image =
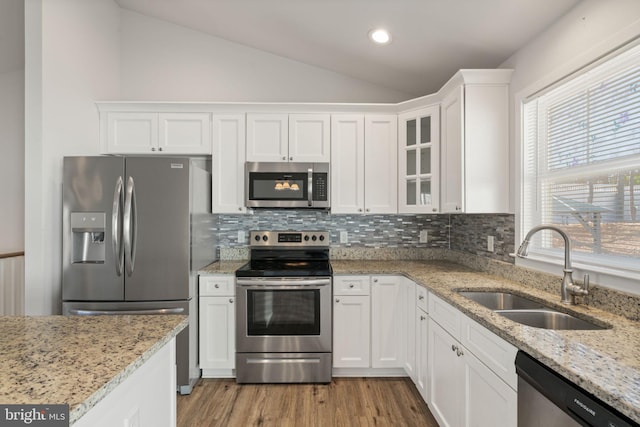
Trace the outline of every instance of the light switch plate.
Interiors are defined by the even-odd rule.
[[[238,238],[238,243],[244,243],[246,238],[245,233],[245,231],[241,230],[239,230],[237,240]]]
[[[348,243],[348,232],[346,231],[341,231],[340,234],[340,243]]]
[[[420,230],[419,238],[419,242],[422,243],[427,243],[428,241],[428,230]]]

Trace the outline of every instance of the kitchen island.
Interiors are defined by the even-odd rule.
[[[169,411],[173,416],[173,424],[169,418],[165,426],[175,425],[175,335],[187,326],[188,317],[174,315],[122,316],[48,316],[36,317],[12,316],[0,317],[0,332],[2,339],[0,350],[0,404],[42,405],[69,404],[69,425],[91,425],[92,416],[99,415],[103,418],[106,405],[113,405],[121,394],[132,386],[144,388],[147,377],[138,375],[153,365],[152,378],[157,377],[163,385],[162,396],[172,400],[173,404]],[[117,415],[110,411],[108,415],[143,425],[148,425],[141,422],[144,406],[125,414],[126,408],[118,408]]]

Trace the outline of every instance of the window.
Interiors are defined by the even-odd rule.
[[[605,267],[610,270],[640,272],[640,150],[640,47],[634,47],[600,64],[577,76],[523,102],[523,187],[521,229],[523,234],[534,226],[541,224],[554,224],[565,230],[571,239],[573,258],[591,265]],[[562,258],[562,239],[555,233],[546,231],[538,233],[531,244],[530,254]]]

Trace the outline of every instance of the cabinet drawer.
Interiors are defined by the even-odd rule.
[[[428,313],[428,293],[427,289],[417,284],[416,289],[416,306],[425,312]]]
[[[515,369],[515,357],[518,349],[483,326],[466,316],[461,315],[461,343],[489,368],[512,388],[517,391],[517,375]]]
[[[231,275],[214,275],[210,276],[199,276],[199,292],[200,296],[231,296],[235,295],[235,276]]]
[[[459,340],[460,334],[460,319],[462,316],[461,312],[444,301],[432,293],[428,293],[428,315],[455,338]]]
[[[334,295],[370,295],[370,276],[366,275],[354,275],[352,276],[334,276],[333,282],[334,290]]]

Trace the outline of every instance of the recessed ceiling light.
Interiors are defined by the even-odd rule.
[[[384,29],[375,29],[371,31],[370,30],[369,35],[370,39],[376,43],[381,44],[387,44],[391,42],[391,37],[388,31]]]

